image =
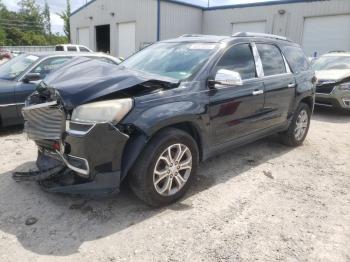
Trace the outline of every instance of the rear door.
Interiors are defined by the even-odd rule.
[[[265,118],[261,125],[265,128],[269,128],[283,124],[287,119],[289,109],[293,102],[295,97],[295,91],[296,85],[294,77],[278,46],[274,44],[264,43],[256,43],[256,47],[262,63],[263,71],[263,81],[265,89],[264,118]]]
[[[230,70],[239,73],[243,81],[242,85],[223,86],[217,85],[211,90],[209,107],[210,113],[210,123],[212,131],[212,145],[221,144],[242,137],[259,130],[259,116],[263,108],[264,100],[264,88],[263,81],[259,78],[257,74],[255,61],[252,50],[251,45],[248,43],[235,45],[231,47],[226,51],[217,64],[211,77],[215,76],[217,71],[222,69]]]

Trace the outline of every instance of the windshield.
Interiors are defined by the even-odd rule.
[[[1,66],[0,67],[0,79],[4,79],[9,80],[15,79],[18,76],[38,60],[39,58],[38,56],[32,55],[23,54],[18,56],[7,62]]]
[[[323,56],[313,62],[313,69],[317,71],[324,70],[339,70],[350,69],[350,56]]]
[[[196,73],[216,50],[217,44],[209,43],[158,43],[150,46],[132,56],[120,64],[127,68],[134,69],[150,73],[182,80],[189,78]]]

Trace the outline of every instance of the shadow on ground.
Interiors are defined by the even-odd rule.
[[[23,125],[15,125],[17,126],[5,127],[0,127],[0,137],[4,137],[10,135],[17,134],[21,134],[23,131]]]
[[[330,108],[320,107],[315,107],[314,114],[312,118],[312,120],[319,121],[319,122],[338,123],[349,123],[350,121],[350,112],[344,112]]]

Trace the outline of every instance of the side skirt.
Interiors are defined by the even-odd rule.
[[[204,161],[209,158],[225,152],[234,148],[239,147],[243,145],[251,143],[255,141],[274,134],[280,132],[284,131],[288,128],[289,122],[289,121],[286,122],[280,125],[269,128],[264,129],[264,130],[247,135],[237,139],[231,140],[227,142],[220,144],[215,145],[210,148],[203,157],[203,161]]]

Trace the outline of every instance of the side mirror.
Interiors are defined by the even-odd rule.
[[[228,86],[232,86],[236,85],[240,86],[243,85],[243,82],[239,73],[238,72],[225,69],[219,69],[215,77],[215,84]]]
[[[126,59],[122,57],[118,57],[118,58],[120,61],[124,61]]]
[[[23,79],[22,81],[25,83],[27,83],[41,80],[41,75],[38,73],[28,73]]]

